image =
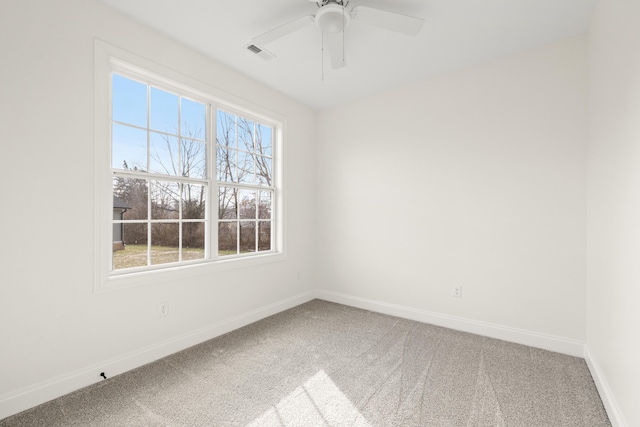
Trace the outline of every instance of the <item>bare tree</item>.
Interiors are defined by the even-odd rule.
[[[242,248],[256,247],[256,235],[259,250],[270,249],[271,196],[265,197],[261,191],[241,189],[240,184],[272,186],[271,135],[265,134],[270,128],[234,114],[219,112],[216,127],[216,179],[220,182],[218,198],[219,237],[218,248],[222,251],[236,252],[238,237]],[[204,248],[204,224],[207,190],[205,185],[172,181],[171,176],[206,178],[207,168],[207,157],[204,130],[185,123],[179,132],[153,133],[149,155],[150,159],[149,172],[167,175],[167,180],[117,177],[114,181],[114,194],[127,202],[131,208],[124,219],[146,220],[149,214],[153,220],[173,219],[194,220],[182,222],[182,246],[189,248]],[[178,246],[179,223],[151,223],[151,237],[154,245],[169,246]],[[130,242],[147,243],[147,224],[126,224],[125,238]],[[147,171],[137,167],[131,170],[125,161],[124,170]]]
[[[219,111],[217,125],[217,143],[216,147],[217,161],[216,169],[217,178],[220,183],[218,212],[220,220],[218,227],[218,247],[220,251],[235,253],[239,247],[241,252],[256,250],[256,235],[258,235],[258,250],[270,249],[270,224],[271,214],[270,197],[268,207],[262,200],[261,191],[244,189],[236,184],[263,185],[269,188],[272,184],[271,136],[263,135],[264,129],[272,129],[246,118]],[[258,223],[258,216],[266,220]]]

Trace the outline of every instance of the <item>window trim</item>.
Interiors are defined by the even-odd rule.
[[[187,76],[179,72],[109,44],[96,38],[94,44],[94,239],[94,292],[101,292],[193,277],[209,275],[216,272],[249,267],[286,260],[286,217],[285,172],[283,168],[286,153],[284,141],[286,133],[286,120],[279,114]],[[210,104],[209,113],[213,118],[210,124],[211,146],[207,156],[210,192],[216,198],[211,200],[211,210],[209,214],[210,242],[216,245],[218,223],[217,212],[217,199],[218,183],[215,172],[215,115],[218,108],[235,113],[273,127],[274,214],[272,243],[274,248],[270,251],[221,257],[211,251],[211,257],[202,261],[168,265],[153,269],[138,271],[110,273],[110,265],[112,253],[112,215],[110,208],[112,204],[113,178],[111,166],[111,77],[113,71],[135,76],[144,76],[145,82],[173,88]]]

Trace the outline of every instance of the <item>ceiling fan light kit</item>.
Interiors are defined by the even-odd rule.
[[[316,3],[319,9],[314,15],[306,15],[295,20],[275,28],[254,38],[246,48],[250,51],[266,60],[274,59],[275,55],[263,49],[265,45],[315,23],[322,31],[326,39],[327,47],[331,61],[332,69],[341,68],[346,65],[344,51],[344,32],[352,19],[368,25],[411,36],[417,35],[423,26],[424,20],[420,18],[400,14],[366,6],[357,6],[347,12],[348,1],[338,0],[325,0],[319,1],[309,0]]]

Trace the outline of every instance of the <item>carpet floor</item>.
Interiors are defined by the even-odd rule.
[[[196,427],[200,426],[299,427],[329,426],[389,427],[394,426],[474,427],[485,426],[606,427],[610,424],[588,369],[583,359],[318,300],[314,300],[126,373],[101,382],[0,421],[0,427],[29,426],[147,426]]]

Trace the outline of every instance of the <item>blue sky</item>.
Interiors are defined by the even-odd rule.
[[[191,144],[204,143],[206,128],[206,104],[177,95],[114,73],[112,79],[112,168],[122,169],[125,160],[129,168],[137,167],[144,170],[171,175],[180,170],[176,157],[180,138],[189,137]],[[247,121],[251,129],[255,123],[255,131],[261,138],[263,154],[272,156],[272,145],[273,129],[268,125]],[[234,114],[219,110],[216,115],[218,123],[237,120]],[[202,164],[206,165],[206,151],[203,147],[200,153]],[[236,147],[234,128],[232,134],[233,146],[243,150],[244,146]],[[147,159],[147,149],[148,145],[154,155]]]
[[[177,95],[124,77],[113,73],[112,84],[112,121],[121,123],[113,123],[112,152],[112,167],[121,169],[125,160],[130,168],[137,167],[162,173],[161,167],[151,159],[151,164],[147,165],[147,130],[151,131],[149,139],[153,151],[157,150],[161,163],[167,167],[171,164],[167,142],[171,145],[171,150],[177,154],[178,142],[179,117],[182,124],[180,131],[183,136],[188,136],[204,142],[206,127],[205,119],[206,113],[206,105]]]

